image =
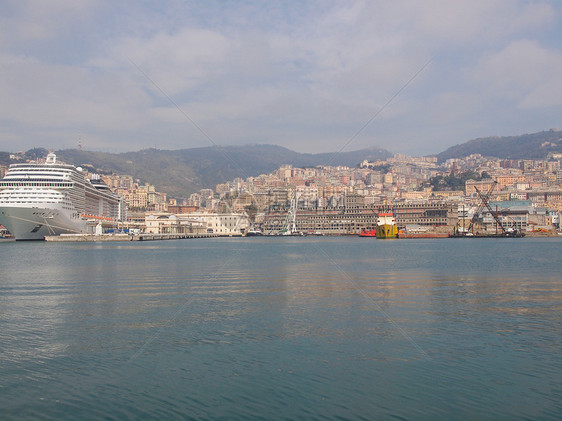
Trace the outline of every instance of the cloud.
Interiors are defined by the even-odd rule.
[[[8,100],[0,100],[0,113],[2,121],[2,131],[0,135],[0,150],[24,150],[37,146],[56,149],[62,147],[76,147],[81,136],[84,147],[117,151],[136,149],[143,145],[154,145],[154,136],[149,136],[152,120],[146,117],[150,106],[150,99],[143,90],[137,88],[126,80],[111,74],[99,74],[94,70],[78,66],[45,63],[30,57],[2,54],[0,58],[0,97]]]
[[[228,40],[218,32],[202,29],[184,29],[175,34],[158,33],[148,39],[128,37],[117,41],[110,54],[113,59],[120,62],[130,60],[148,74],[166,92],[173,95],[197,86],[206,78],[222,71],[224,63],[228,58],[230,48]]]
[[[169,2],[149,4],[138,2],[61,2],[7,2],[0,48],[0,107],[4,133],[0,133],[0,151],[19,136],[22,142],[36,142],[42,132],[45,139],[72,138],[78,132],[100,144],[123,150],[153,146],[168,148],[209,145],[208,141],[176,107],[175,103],[219,144],[256,142],[277,143],[304,151],[330,151],[338,149],[367,121],[433,56],[433,62],[351,143],[350,148],[380,144],[402,152],[428,150],[469,139],[478,130],[509,130],[512,123],[535,125],[547,116],[560,114],[560,12],[555,2],[498,0],[478,1],[398,0],[394,2],[351,1],[223,2]],[[527,110],[524,120],[516,111]]]
[[[515,102],[518,107],[526,109],[550,107],[562,105],[562,81],[559,77],[562,73],[562,52],[543,47],[533,40],[518,40],[513,42],[501,51],[487,56],[481,60],[474,73],[474,78],[476,82],[487,90],[488,94],[497,98],[506,98]]]
[[[75,0],[71,1],[61,0],[40,1],[26,0],[7,0],[2,3],[3,12],[0,21],[3,29],[2,44],[6,48],[30,48],[33,42],[44,45],[59,36],[71,35],[67,30],[80,28],[82,24],[88,21],[97,8],[97,2],[90,0]],[[76,31],[72,34],[76,37]]]
[[[507,38],[532,30],[543,29],[553,23],[555,18],[555,13],[551,5],[545,2],[533,2],[505,0],[457,0],[453,2],[440,0],[429,0],[422,2],[413,1],[401,3],[400,7],[404,9],[417,34],[427,42],[443,46],[468,47],[486,45],[492,45]]]

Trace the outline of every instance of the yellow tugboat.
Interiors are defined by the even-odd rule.
[[[387,209],[379,211],[377,224],[376,235],[377,239],[398,238],[398,230],[396,224],[396,220],[395,216],[393,212]]]

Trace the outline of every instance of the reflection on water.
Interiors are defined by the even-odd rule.
[[[370,241],[354,238],[250,238],[103,244],[1,243],[0,300],[0,407],[4,418],[147,418],[337,418],[490,419],[518,417],[556,419],[562,411],[562,359],[560,355],[562,332],[562,289],[559,273],[560,241],[544,239]]]

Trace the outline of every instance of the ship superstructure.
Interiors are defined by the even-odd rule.
[[[88,221],[120,221],[124,215],[124,201],[96,176],[90,180],[86,178],[81,168],[58,163],[55,154],[51,153],[44,164],[36,163],[13,164],[0,182],[0,224],[4,225],[18,240],[41,240],[47,235],[58,235],[64,233],[88,233]]]
[[[381,239],[392,238],[398,238],[398,230],[396,224],[396,218],[395,214],[392,210],[388,209],[381,209],[378,214],[377,226],[376,231],[376,237]]]

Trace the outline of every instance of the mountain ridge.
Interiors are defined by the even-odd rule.
[[[448,159],[459,158],[473,154],[480,154],[484,156],[502,159],[546,159],[549,153],[562,153],[562,133],[555,129],[549,129],[551,130],[539,132],[514,136],[498,136],[478,138],[450,147],[444,151],[436,155],[440,163]]]
[[[353,167],[365,159],[382,159],[392,156],[390,152],[376,147],[347,152],[323,153],[317,154],[301,153],[276,145],[247,145],[243,146],[216,146],[174,150],[162,150],[154,148],[117,154],[69,149],[56,151],[57,157],[61,160],[77,166],[91,165],[102,173],[112,173],[129,174],[136,178],[156,186],[157,190],[165,192],[174,197],[184,197],[203,188],[215,188],[216,184],[224,183],[238,177],[244,178],[271,173],[282,165],[287,164],[297,167],[306,167],[321,165],[343,165]]]
[[[136,179],[155,185],[158,190],[165,192],[173,197],[184,197],[203,188],[215,188],[216,184],[224,183],[238,177],[243,178],[270,173],[285,164],[300,167],[326,165],[354,167],[364,160],[372,160],[388,158],[392,155],[389,151],[378,147],[374,147],[346,152],[310,153],[300,153],[281,146],[268,144],[254,144],[241,146],[213,146],[172,150],[166,150],[151,148],[133,152],[113,153],[68,149],[56,151],[60,160],[78,166],[92,165],[96,171],[107,173],[130,174]],[[562,133],[555,129],[516,136],[498,136],[478,138],[448,148],[436,156],[439,162],[475,154],[502,159],[546,159],[551,153],[562,153]],[[26,152],[26,158],[34,160],[43,149],[36,148]],[[9,161],[9,153],[0,151],[0,165],[7,165]]]

